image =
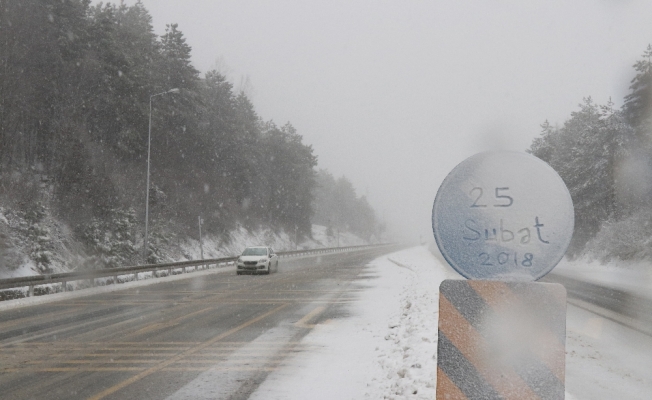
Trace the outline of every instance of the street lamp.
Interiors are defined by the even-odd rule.
[[[173,88],[165,92],[154,94],[150,96],[149,107],[149,119],[148,142],[147,162],[146,195],[146,209],[145,232],[145,236],[144,241],[143,252],[144,262],[147,263],[148,247],[148,224],[149,202],[150,173],[150,162],[151,140],[152,112],[152,99],[157,96],[164,95],[170,93],[178,93],[181,91],[177,88]]]

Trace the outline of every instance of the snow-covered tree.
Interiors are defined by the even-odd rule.
[[[640,60],[634,64],[634,68],[637,73],[632,80],[630,85],[631,93],[626,96],[623,107],[624,114],[628,122],[633,126],[638,126],[648,119],[652,117],[652,45],[648,45]]]
[[[579,110],[571,113],[571,117],[559,128],[554,128],[545,122],[540,138],[535,139],[529,151],[534,155],[549,163],[560,175],[568,187],[572,197],[575,209],[575,232],[570,252],[579,252],[588,240],[596,234],[603,222],[618,217],[620,208],[617,199],[616,167],[619,161],[625,157],[634,139],[634,131],[626,121],[622,112],[614,109],[611,102],[605,106],[599,106],[593,102],[591,98],[586,98],[579,106]]]

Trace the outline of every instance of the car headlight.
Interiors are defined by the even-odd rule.
[[[265,263],[267,260],[267,258],[263,258],[258,261],[260,263]]]

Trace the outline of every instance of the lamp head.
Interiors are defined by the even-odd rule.
[[[172,88],[174,89],[170,89],[167,93],[179,93],[180,91],[180,89],[178,88]]]

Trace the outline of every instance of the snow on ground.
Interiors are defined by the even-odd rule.
[[[300,243],[300,248],[305,249],[317,247],[338,247],[338,242],[340,247],[362,245],[367,244],[367,242],[351,233],[342,231],[338,233],[335,229],[332,236],[327,235],[327,227],[319,225],[312,225],[312,231],[313,239],[311,240]]]
[[[314,351],[299,353],[288,358],[281,369],[274,371],[252,396],[252,400],[273,399],[434,399],[436,382],[436,355],[438,308],[438,286],[443,279],[460,279],[437,254],[433,255],[425,247],[417,247],[379,258],[372,262],[368,271],[374,278],[364,282],[369,286],[351,306],[351,316],[319,324],[302,341]],[[649,399],[652,392],[652,338],[582,309],[569,305],[567,327],[566,400]]]
[[[327,228],[319,225],[312,225],[312,238],[305,239],[296,246],[294,235],[283,232],[277,233],[267,229],[248,230],[241,226],[230,232],[228,240],[222,241],[213,236],[203,237],[203,249],[205,258],[214,258],[234,256],[240,254],[245,247],[258,245],[269,246],[278,251],[290,251],[296,248],[303,249],[312,249],[326,247],[338,247],[337,232],[332,237],[326,234]],[[182,250],[178,260],[196,259],[200,258],[199,240],[189,239],[181,245]],[[346,232],[340,232],[339,247],[365,245],[367,242],[353,234]]]
[[[259,229],[251,231],[239,226],[229,233],[228,239],[223,241],[212,235],[204,236],[202,241],[204,258],[212,258],[229,257],[238,255],[248,246],[269,246],[273,248],[277,251],[292,250],[295,244],[285,232],[276,233],[268,229]],[[200,259],[200,248],[199,241],[194,239],[188,239],[180,245],[182,250],[177,261],[180,261]]]
[[[246,246],[269,246],[278,251],[288,251],[297,248],[294,242],[294,236],[284,232],[275,232],[269,229],[261,228],[252,231],[240,226],[230,232],[227,240],[222,240],[215,236],[211,235],[204,236],[202,241],[204,258],[208,259],[213,258],[229,257],[239,255]],[[329,247],[338,247],[337,232],[333,237],[326,234],[327,228],[319,225],[312,225],[312,239],[306,239],[297,245],[299,249],[311,249]],[[180,244],[178,248],[168,249],[171,255],[172,261],[199,260],[201,253],[199,241],[194,239],[187,239]],[[0,279],[37,275],[39,273],[34,263],[25,256],[21,256],[22,264],[13,270],[0,268]],[[65,262],[57,264],[53,272],[67,272],[74,270],[76,266],[84,264],[84,258],[77,253],[62,250],[61,259]],[[353,234],[346,232],[340,232],[339,247],[365,245],[367,242]],[[58,240],[58,247],[63,248],[63,240]],[[0,213],[4,220],[0,219],[0,222],[7,221],[5,217]]]
[[[434,255],[424,247],[417,247],[375,259],[365,273],[370,279],[359,281],[368,288],[359,293],[359,299],[350,305],[350,316],[319,323],[303,340],[304,345],[314,350],[289,356],[281,368],[271,373],[251,397],[255,400],[266,399],[431,399],[435,398],[438,303],[438,286],[443,279],[460,278],[444,262],[439,255]],[[568,400],[649,399],[652,392],[652,338],[582,309],[569,305],[567,323],[566,387]],[[563,261],[555,272],[575,276],[583,275],[596,281],[643,290],[648,283],[644,268],[636,267],[627,268]],[[191,276],[175,276],[167,278],[96,288],[90,290],[115,290],[174,279],[186,279]],[[12,301],[5,303],[40,302],[60,296],[80,296],[81,291]],[[234,246],[244,247],[256,238],[243,234]],[[207,376],[207,382],[215,381],[216,376]],[[213,271],[194,273],[192,278]],[[228,380],[233,377],[219,377]]]
[[[295,355],[288,359],[284,367],[272,373],[252,396],[251,400],[270,399],[381,399],[385,398],[402,399],[433,399],[435,394],[438,303],[438,288],[441,281],[447,277],[447,271],[437,266],[439,261],[423,246],[395,253],[375,260],[368,271],[372,279],[360,282],[371,287],[361,293],[359,300],[352,304],[350,317],[331,320],[326,323],[318,324],[311,333],[304,338],[303,342],[315,350]]]
[[[577,307],[569,305],[567,312],[566,375],[566,392],[572,394],[573,400],[602,400],[625,399],[647,400],[652,398],[652,337],[646,335]],[[567,395],[567,400],[572,398]]]
[[[0,279],[4,279],[22,277],[30,276],[38,274],[38,270],[34,264],[32,260],[27,259],[27,257],[24,257],[23,262],[19,267],[13,270],[0,270]]]

